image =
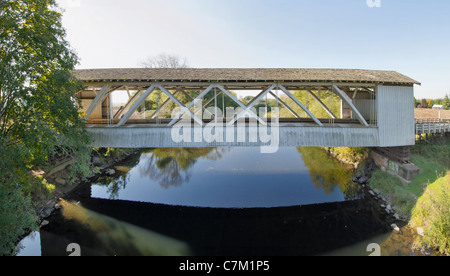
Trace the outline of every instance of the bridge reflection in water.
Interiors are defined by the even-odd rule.
[[[300,171],[290,172],[291,178],[296,180],[291,186],[278,182],[271,185],[280,190],[288,190],[298,201],[288,201],[285,193],[276,194],[274,189],[265,191],[273,199],[282,198],[285,202],[269,201],[264,206],[247,194],[241,200],[238,195],[245,190],[237,190],[246,183],[229,184],[229,188],[237,191],[231,206],[224,204],[218,199],[228,195],[208,193],[216,199],[216,205],[207,207],[213,201],[199,201],[198,207],[181,206],[166,202],[162,203],[152,199],[144,202],[124,192],[136,188],[128,175],[141,171],[146,180],[146,186],[156,186],[167,192],[194,188],[196,180],[196,175],[210,166],[210,162],[216,162],[225,172],[230,177],[232,168],[227,166],[227,159],[232,160],[239,168],[239,162],[246,163],[235,156],[232,151],[242,151],[233,148],[230,153],[222,149],[155,149],[143,154],[139,159],[118,167],[122,171],[113,179],[105,179],[108,185],[104,187],[88,183],[79,187],[67,200],[62,202],[63,209],[52,216],[50,224],[41,229],[41,245],[42,255],[67,255],[66,246],[71,243],[79,243],[82,255],[228,255],[242,256],[313,255],[326,253],[389,232],[390,227],[382,210],[357,186],[351,184],[352,170],[337,170],[337,163],[320,150],[290,148],[291,155],[281,150],[285,163],[272,161],[270,168],[260,159],[260,166],[268,171],[261,179],[271,177],[270,170],[277,176],[281,176],[280,167],[289,170],[295,167]],[[304,197],[313,197],[315,193],[302,186],[309,186],[323,194],[323,198],[307,201]],[[204,184],[215,189],[216,185],[226,185],[220,182]],[[268,185],[259,179],[259,191]],[[102,195],[100,190],[108,190],[109,198]],[[156,193],[156,190],[145,190],[145,193]],[[245,177],[246,173],[238,173],[237,177]],[[305,179],[301,178],[302,173],[308,175]],[[251,175],[257,175],[254,167]],[[197,196],[198,201],[206,194]],[[132,172],[126,166],[133,166]],[[298,159],[295,164],[294,153]],[[297,161],[303,159],[303,165]],[[225,181],[233,181],[231,177]],[[139,192],[144,193],[141,186]]]
[[[348,246],[389,232],[389,227],[380,216],[380,212],[362,200],[301,206],[270,208],[256,208],[242,209],[186,207],[125,201],[116,201],[90,198],[83,200],[83,206],[68,204],[81,214],[64,216],[53,219],[51,228],[41,230],[41,247],[43,256],[67,255],[66,249],[67,245],[74,242],[80,244],[82,255],[176,255],[227,255],[240,256],[317,255]],[[91,213],[89,218],[83,219],[81,215],[87,211]]]

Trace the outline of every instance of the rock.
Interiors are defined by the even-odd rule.
[[[43,218],[46,218],[50,216],[53,211],[53,208],[51,207],[46,207],[40,212],[40,216]]]
[[[391,227],[394,231],[400,232],[400,229],[396,224],[392,224]]]
[[[417,234],[423,237],[424,235],[424,229],[422,227],[418,227],[417,229],[416,227]]]
[[[116,173],[114,169],[108,169],[106,170],[105,170],[104,174],[110,176],[114,175]]]
[[[387,207],[383,204],[381,204],[380,207],[384,209],[385,208]]]
[[[399,213],[396,213],[393,215],[396,220],[401,220],[401,217],[397,214]]]
[[[369,190],[369,194],[373,196],[375,196],[375,193],[371,190]]]
[[[364,176],[363,175],[360,179],[359,177],[358,183],[361,184],[367,184],[368,180],[368,178]]]
[[[101,161],[99,157],[92,157],[92,164],[95,166],[99,166],[101,165]]]
[[[60,185],[66,185],[67,183],[67,181],[62,178],[59,177],[55,179],[55,182]]]
[[[40,223],[40,228],[49,224],[49,221],[47,220],[43,220],[41,224]]]
[[[352,179],[353,182],[358,183],[358,179],[355,175]]]

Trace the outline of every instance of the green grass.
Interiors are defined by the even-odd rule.
[[[415,245],[417,249],[424,250],[431,247],[437,248],[444,255],[450,256],[450,173],[445,176],[440,178],[428,186],[424,194],[420,197],[412,211],[411,226],[416,228],[420,227],[424,228],[424,237],[417,239]]]
[[[450,255],[450,139],[435,139],[419,143],[412,147],[411,161],[420,168],[420,174],[414,178],[410,184],[404,185],[397,177],[378,169],[373,175],[370,182],[371,189],[376,189],[395,206],[397,213],[408,220],[410,225],[415,228],[420,227],[424,227],[425,235],[423,238],[418,238],[415,245],[417,249],[425,250],[428,248],[435,248],[445,255]]]
[[[450,139],[436,139],[420,143],[412,147],[411,160],[414,164],[420,168],[420,174],[414,178],[410,184],[404,185],[397,177],[385,172],[379,170],[375,172],[371,179],[370,184],[371,187],[380,191],[383,195],[389,199],[393,205],[397,207],[399,214],[405,218],[410,219],[412,210],[416,204],[417,200],[424,192],[428,185],[435,182],[438,179],[446,175],[450,168]]]
[[[376,170],[372,176],[370,183],[370,187],[373,189],[377,189],[395,208],[397,213],[404,218],[409,219],[411,211],[414,206],[417,199],[418,198],[415,193],[411,192],[411,188],[410,188],[402,183],[399,178],[387,172],[384,172],[380,170]]]

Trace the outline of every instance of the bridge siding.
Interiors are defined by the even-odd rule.
[[[137,128],[123,127],[125,128],[87,128],[88,132],[92,135],[93,141],[90,146],[95,147],[103,147],[132,148],[141,148],[164,147],[168,148],[179,147],[206,147],[229,146],[257,146],[268,145],[268,143],[260,143],[259,135],[256,143],[249,142],[249,133],[255,133],[256,129],[245,128],[246,142],[238,142],[236,129],[234,134],[236,142],[230,143],[215,142],[211,143],[203,142],[194,142],[193,133],[191,137],[193,143],[175,143],[171,137],[171,128],[165,127]],[[314,147],[319,146],[342,147],[375,147],[379,145],[378,132],[377,128],[371,127],[367,128],[361,127],[352,128],[335,126],[336,127],[319,127],[317,126],[305,127],[283,126],[279,128],[280,146],[309,146]],[[223,139],[226,141],[226,132]]]
[[[414,107],[414,87],[392,86],[377,86],[376,91],[378,98],[378,120],[380,147],[386,147],[407,146],[415,144],[415,130]]]

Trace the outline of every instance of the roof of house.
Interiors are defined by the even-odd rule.
[[[95,69],[75,70],[74,75],[80,80],[86,82],[152,82],[156,81],[161,82],[181,82],[185,81],[192,82],[316,82],[339,83],[364,83],[385,84],[408,85],[420,84],[419,82],[406,76],[394,71],[367,70],[351,69],[282,69],[268,68],[250,69],[228,68],[201,69],[195,68],[172,69],[164,68],[124,68],[122,69]]]

